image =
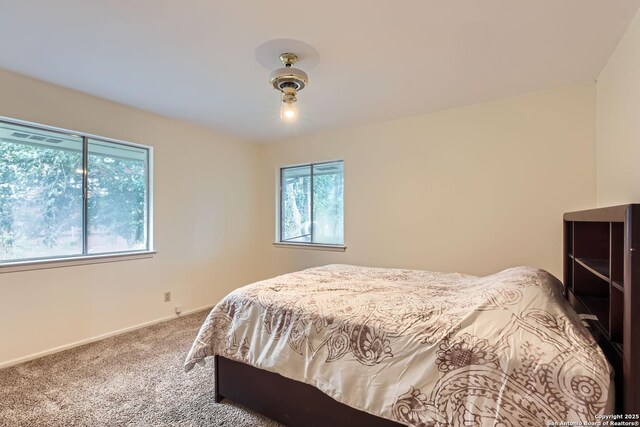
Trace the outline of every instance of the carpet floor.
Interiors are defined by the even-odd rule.
[[[184,359],[207,313],[203,311],[55,354],[8,368],[0,370],[0,426],[6,427],[92,426],[176,426],[275,427],[279,424],[254,412],[226,400],[218,404],[214,402],[214,379],[213,358],[203,367],[196,366],[188,375],[183,369]]]

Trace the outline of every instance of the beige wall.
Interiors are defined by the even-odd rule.
[[[606,66],[597,80],[597,199],[600,206],[616,205],[640,201],[640,13],[638,13]]]
[[[158,254],[152,259],[126,261],[114,263],[0,274],[0,366],[12,360],[150,321],[172,316],[175,305],[180,304],[187,310],[214,304],[232,289],[255,280],[257,274],[252,268],[254,233],[256,146],[221,136],[209,131],[0,70],[0,115],[76,130],[153,146],[155,151],[155,243]],[[173,291],[173,302],[163,303],[164,290]]]
[[[561,275],[562,215],[565,211],[592,208],[595,203],[595,85],[585,85],[554,90],[346,130],[295,139],[261,147],[259,158],[260,171],[258,256],[262,277],[328,263],[349,263],[374,266],[415,268],[483,274],[518,265],[533,265],[547,269],[557,276]],[[310,250],[274,248],[276,172],[283,165],[343,158],[345,165],[345,243],[348,247],[345,253],[323,252]]]
[[[153,259],[0,274],[0,366],[31,355],[173,315],[174,306],[180,303],[185,311],[214,304],[231,290],[255,280],[302,268],[334,262],[393,267],[404,267],[486,274],[514,265],[530,264],[547,268],[558,276],[561,271],[561,216],[564,211],[592,207],[595,202],[595,89],[593,85],[565,88],[352,129],[284,141],[274,145],[256,146],[189,125],[0,70],[0,115],[151,145],[155,148],[155,241],[158,254]],[[276,174],[278,167],[293,163],[339,159],[345,160],[345,237],[348,248],[345,253],[273,248],[270,242],[274,241]],[[165,304],[162,300],[164,290],[172,290],[174,301]]]

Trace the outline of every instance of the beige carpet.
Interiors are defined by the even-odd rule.
[[[275,422],[226,400],[219,404],[214,403],[213,359],[203,368],[198,366],[185,375],[182,364],[207,311],[194,314],[66,351],[12,367],[0,370],[0,426],[16,427],[23,426],[206,426],[279,426]]]

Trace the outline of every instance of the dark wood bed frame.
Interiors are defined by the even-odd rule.
[[[398,427],[403,425],[352,408],[333,399],[313,386],[289,379],[277,374],[219,356],[215,356],[215,401],[220,402],[224,397],[244,405],[262,414],[287,426],[299,427]]]
[[[598,320],[589,321],[591,331],[616,371],[616,413],[636,414],[640,412],[640,289],[636,289],[640,284],[640,206],[636,204],[569,213],[564,215],[564,273],[565,295],[576,311],[597,316]],[[397,427],[401,424],[360,411],[338,402],[314,387],[285,377],[219,356],[215,356],[215,401],[220,402],[224,397],[237,402],[288,426],[315,427],[327,426],[342,427]]]

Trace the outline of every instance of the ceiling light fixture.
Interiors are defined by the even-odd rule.
[[[280,116],[283,121],[288,122],[294,121],[298,117],[297,100],[297,92],[305,88],[308,83],[308,75],[303,71],[292,66],[298,61],[297,55],[290,53],[282,53],[279,58],[285,67],[276,70],[271,73],[270,81],[273,87],[281,92],[281,109]]]

